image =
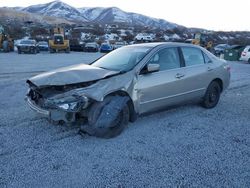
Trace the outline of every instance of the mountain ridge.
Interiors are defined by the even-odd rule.
[[[134,25],[139,26],[156,28],[165,29],[173,29],[177,27],[184,27],[171,22],[169,22],[163,19],[159,19],[136,13],[123,11],[123,10],[117,7],[88,7],[76,8],[61,1],[56,0],[48,3],[42,4],[32,5],[27,7],[19,8],[21,7],[16,8],[20,11],[45,15],[53,17],[62,18],[70,21],[83,22],[93,22],[97,23],[104,24],[120,23],[129,25],[134,26]]]

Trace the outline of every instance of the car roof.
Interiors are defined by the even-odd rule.
[[[151,47],[153,48],[158,46],[175,47],[191,47],[202,48],[199,46],[187,43],[173,42],[154,42],[152,43],[148,43],[134,44],[129,46],[134,47]]]

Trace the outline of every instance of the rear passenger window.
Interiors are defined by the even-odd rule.
[[[173,69],[178,68],[180,68],[180,63],[179,54],[177,48],[165,48],[167,49],[163,49],[158,52],[150,59],[149,63],[159,64],[160,66],[160,71]]]
[[[188,47],[181,47],[184,58],[186,67],[187,66],[191,66],[195,65],[204,64],[204,60],[203,55],[200,49]]]
[[[205,63],[211,63],[212,62],[210,58],[203,52],[204,58]]]

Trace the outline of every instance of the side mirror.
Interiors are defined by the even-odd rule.
[[[160,65],[158,64],[148,64],[147,67],[147,71],[148,73],[155,72],[159,71],[160,67]]]
[[[148,64],[145,66],[144,67],[141,71],[140,74],[145,74],[153,72],[155,72],[159,71],[160,67],[160,65],[158,64]]]

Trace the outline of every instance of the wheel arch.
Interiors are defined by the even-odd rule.
[[[222,79],[218,78],[217,78],[213,80],[209,83],[216,82],[219,84],[221,91],[222,93],[223,89],[223,86],[224,88]]]
[[[135,110],[133,101],[130,96],[127,92],[122,90],[117,90],[119,91],[115,91],[108,94],[103,98],[105,98],[109,96],[125,96],[129,98],[128,104],[129,110],[129,118],[130,122],[134,122],[137,118],[137,115]]]

